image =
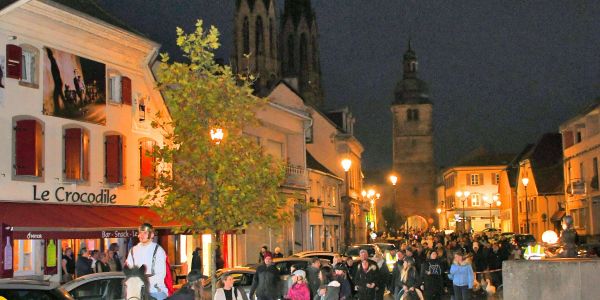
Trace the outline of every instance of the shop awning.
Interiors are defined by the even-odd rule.
[[[566,214],[567,213],[563,210],[558,210],[560,211],[557,211],[552,215],[551,220],[553,222],[558,222],[562,220],[562,219]]]
[[[75,205],[36,203],[0,202],[0,222],[13,227],[13,239],[57,239],[80,238],[102,238],[131,237],[136,235],[137,227],[143,222],[150,223],[161,232],[177,226],[174,222],[163,223],[158,214],[147,207],[133,206],[109,206]]]

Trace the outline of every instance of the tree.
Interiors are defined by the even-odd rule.
[[[253,77],[233,74],[230,67],[216,64],[213,53],[219,46],[217,29],[213,26],[207,32],[203,28],[203,22],[199,20],[193,33],[185,33],[181,28],[177,28],[177,44],[184,53],[185,62],[170,62],[169,54],[162,54],[161,63],[157,73],[157,86],[164,98],[170,112],[171,120],[153,123],[153,127],[162,129],[165,141],[164,145],[155,147],[153,154],[158,168],[157,185],[142,202],[154,206],[164,221],[178,221],[181,225],[180,230],[213,234],[213,241],[219,242],[221,232],[244,228],[250,223],[272,226],[280,222],[284,216],[286,201],[277,191],[284,179],[285,171],[282,163],[265,154],[255,140],[243,134],[243,127],[258,124],[255,113],[268,100],[255,97],[251,88]],[[210,133],[222,128],[225,134],[222,142],[213,142]],[[215,270],[214,247],[211,242],[212,270]]]
[[[382,217],[385,224],[385,228],[388,233],[393,233],[395,236],[399,230],[404,222],[404,217],[396,211],[393,205],[389,205],[391,206],[386,206],[382,207]]]

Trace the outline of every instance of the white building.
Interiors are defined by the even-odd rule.
[[[81,246],[104,251],[109,243],[119,241],[125,254],[127,237],[132,237],[142,218],[165,230],[169,224],[161,224],[155,214],[146,208],[137,206],[139,201],[153,185],[155,172],[152,160],[148,154],[153,145],[163,143],[162,134],[149,125],[156,112],[169,116],[161,95],[157,92],[150,66],[157,54],[159,45],[127,29],[102,12],[90,10],[89,15],[52,1],[24,0],[0,6],[0,62],[2,70],[0,93],[0,131],[5,139],[0,145],[0,221],[3,225],[0,257],[12,252],[13,259],[4,260],[0,272],[1,278],[16,275],[56,274],[62,248],[71,247],[77,252]],[[164,235],[161,240],[175,239]]]

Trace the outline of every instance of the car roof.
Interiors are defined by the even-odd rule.
[[[302,257],[312,255],[320,255],[335,256],[337,253],[325,251],[302,251],[304,252],[299,252],[294,254],[291,256],[289,257]]]
[[[58,288],[60,285],[56,282],[40,280],[32,279],[8,278],[4,279],[0,279],[0,289],[18,289],[41,290],[52,290]]]
[[[256,271],[255,269],[247,267],[231,267],[233,268],[229,268],[219,269],[217,272],[217,276],[221,276],[222,274],[229,273],[255,273]]]
[[[94,273],[82,276],[75,279],[64,284],[62,287],[69,291],[83,284],[91,281],[116,278],[117,279],[124,279],[126,275],[122,272],[103,272],[99,273]]]

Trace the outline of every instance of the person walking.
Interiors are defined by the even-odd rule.
[[[198,246],[193,252],[192,254],[191,269],[192,270],[196,270],[201,271],[201,250]]]
[[[75,261],[73,257],[73,252],[72,248],[68,247],[67,247],[64,252],[61,262],[62,272],[62,280],[60,280],[64,283],[68,282],[74,279],[75,271]]]
[[[258,259],[259,264],[260,264],[264,262],[264,256],[268,251],[268,247],[265,245],[263,245],[260,250],[259,255],[259,261]]]
[[[289,289],[285,298],[287,300],[311,300],[310,295],[310,291],[306,279],[306,275],[305,271],[301,270],[297,270],[293,272],[292,277],[293,282]]]
[[[223,287],[216,290],[214,295],[213,300],[247,300],[244,292],[234,287],[234,277],[230,274],[225,274],[222,278]]]
[[[375,300],[383,300],[384,294],[387,287],[389,283],[390,272],[388,267],[384,258],[381,254],[377,254],[374,256],[374,260],[377,266],[376,292]]]
[[[274,249],[273,258],[282,258],[284,257],[281,251],[281,248],[279,247],[275,247]]]
[[[319,258],[317,257],[312,257],[310,263],[310,264],[306,269],[307,280],[311,294],[311,299],[316,295],[319,288],[321,284],[319,277],[320,268],[321,266],[321,262]]]
[[[358,265],[356,273],[354,277],[355,288],[357,292],[358,298],[360,300],[371,300],[375,299],[375,291],[377,276],[377,268],[376,264],[372,261],[368,259],[368,255],[367,251],[363,249],[359,253],[361,260]]]
[[[443,293],[444,282],[443,281],[443,269],[442,264],[438,258],[438,253],[435,251],[431,251],[428,258],[421,268],[421,272],[422,284],[421,288],[424,292],[424,298],[428,300],[440,300]]]
[[[457,300],[470,300],[470,297],[473,286],[474,278],[472,266],[464,260],[464,254],[459,251],[455,253],[453,263],[450,269],[449,278],[450,276],[453,283],[454,299]]]
[[[155,234],[153,226],[148,223],[143,223],[138,230],[139,243],[133,247],[130,251],[126,261],[127,266],[131,268],[145,265],[147,274],[148,275],[150,295],[158,300],[163,300],[167,298],[168,294],[168,290],[165,284],[166,271],[166,253],[162,247],[153,241]]]
[[[281,296],[279,270],[272,264],[272,254],[268,251],[263,254],[264,263],[257,267],[250,291],[250,299],[254,299],[255,294],[258,300],[275,300]]]
[[[419,299],[423,300],[423,296],[421,291],[419,288],[419,277],[418,272],[414,265],[416,261],[411,257],[406,257],[404,260],[400,278],[402,284],[402,288],[398,294],[396,294],[394,298],[397,300],[402,299]]]

